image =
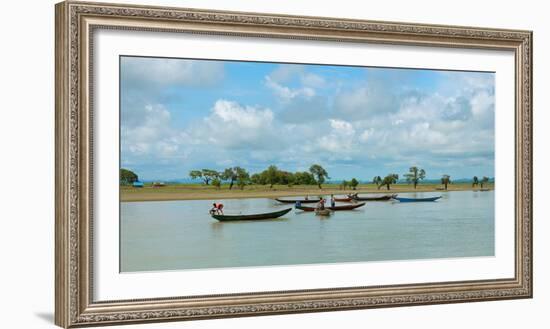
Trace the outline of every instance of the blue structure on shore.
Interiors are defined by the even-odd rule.
[[[133,184],[133,187],[140,188],[142,188],[144,186],[143,182],[137,181],[136,180]]]

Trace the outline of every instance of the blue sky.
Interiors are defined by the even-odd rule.
[[[218,170],[234,166],[244,167],[252,173],[261,171],[271,164],[288,171],[307,170],[311,164],[318,163],[325,167],[332,179],[350,179],[369,180],[374,176],[396,173],[402,176],[413,165],[426,169],[428,178],[438,178],[445,173],[455,178],[468,178],[475,175],[494,177],[494,73],[289,64],[132,57],[121,57],[121,166],[133,170],[144,180],[165,180],[187,178],[189,170],[206,168]]]

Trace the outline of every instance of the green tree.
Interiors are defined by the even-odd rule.
[[[285,171],[278,171],[278,183],[281,184],[286,185],[290,187],[291,186],[295,183],[295,176],[293,173]]]
[[[221,171],[220,178],[223,179],[225,181],[229,181],[229,189],[231,190],[233,186],[235,181],[237,178],[234,168],[226,168],[222,173]]]
[[[244,169],[239,167],[235,167],[235,169],[237,176],[236,181],[241,190],[243,190],[246,184],[247,185],[250,181],[250,176],[248,172]]]
[[[138,181],[138,175],[136,174],[132,171],[127,169],[121,168],[120,171],[120,184],[123,185],[130,185],[137,181]]]
[[[263,185],[267,184],[262,180],[262,178],[261,174],[257,173],[251,175],[251,182],[254,184]]]
[[[483,188],[485,184],[489,183],[489,178],[485,176],[484,176],[481,181],[480,183],[481,187],[482,188]]]
[[[473,179],[472,183],[472,187],[480,185],[479,184],[479,180],[477,176],[474,176]]]
[[[341,189],[346,190],[347,188],[350,184],[350,182],[346,180],[343,180],[340,185]]]
[[[235,181],[237,181],[239,174],[239,172],[246,171],[242,168],[237,166],[232,168],[227,168],[221,173],[220,177],[224,180],[229,181],[229,189],[231,190],[234,185]]]
[[[189,172],[189,177],[192,179],[200,179],[204,178],[202,176],[202,171],[198,170],[193,170]]]
[[[309,169],[309,171],[315,178],[318,186],[320,190],[322,188],[322,184],[324,183],[326,179],[330,178],[328,175],[327,171],[321,166],[317,164],[313,164]]]
[[[351,186],[353,190],[357,190],[356,189],[359,184],[359,182],[356,178],[352,178],[350,182],[350,186]]]
[[[417,186],[420,180],[423,180],[425,177],[425,170],[414,166],[409,168],[409,173],[405,174],[406,181],[413,184],[415,189],[416,189]]]
[[[201,170],[191,170],[189,174],[190,178],[195,179],[202,179],[205,184],[205,185],[209,185],[210,181],[215,178],[219,178],[220,174],[216,171],[208,169],[203,169]]]
[[[278,169],[275,165],[271,165],[261,174],[264,175],[266,184],[270,184],[270,188],[273,188],[273,185],[278,183],[278,178],[279,174],[278,173]]]
[[[213,179],[212,180],[212,185],[214,186],[218,189],[222,188],[221,187],[221,179],[217,177]]]
[[[316,184],[315,179],[311,173],[307,172],[297,172],[294,174],[294,178],[295,184],[300,185],[312,185]]]
[[[386,186],[387,190],[390,190],[390,185],[397,183],[398,178],[399,178],[398,174],[388,174],[381,182],[379,186],[383,186],[384,185]]]
[[[372,183],[376,185],[378,189],[380,189],[382,185],[382,180],[381,176],[375,176],[372,181]]]
[[[447,190],[448,186],[448,184],[452,184],[451,183],[450,175],[446,175],[446,174],[442,176],[441,181],[441,182],[444,186],[445,190]]]

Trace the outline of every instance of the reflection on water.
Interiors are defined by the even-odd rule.
[[[494,192],[477,192],[465,191],[442,193],[443,198],[436,202],[416,203],[382,202],[368,202],[366,206],[350,211],[333,212],[331,216],[317,216],[313,213],[294,210],[277,220],[218,222],[207,215],[213,200],[145,202],[121,203],[121,271],[144,271],[254,266],[398,260],[455,257],[494,256]],[[269,212],[291,207],[269,199],[223,200],[225,214],[243,214]],[[436,193],[400,193],[404,197],[428,197],[440,195]]]

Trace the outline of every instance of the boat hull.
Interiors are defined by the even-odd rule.
[[[439,197],[421,198],[407,198],[395,197],[394,199],[400,202],[406,202],[404,203],[411,202],[432,202],[436,201],[442,197],[440,195]]]
[[[348,197],[344,198],[334,198],[336,202],[348,202],[355,201],[352,198]]]
[[[276,198],[275,200],[281,203],[294,204],[297,202],[299,202],[303,204],[307,204],[316,203],[320,201],[320,199],[304,200],[290,200],[280,199]]]
[[[392,194],[394,195],[388,195],[373,197],[361,197],[352,195],[352,196],[349,197],[354,199],[352,200],[359,201],[389,201],[393,199],[398,195],[396,194]]]
[[[215,219],[219,221],[236,221],[257,220],[261,220],[272,219],[280,217],[286,214],[292,210],[292,208],[288,208],[283,210],[275,212],[259,214],[245,215],[222,215],[212,214],[211,216]]]
[[[329,207],[325,207],[325,209],[327,209],[331,211],[339,211],[352,210],[361,207],[365,205],[365,203],[360,203],[358,204],[349,205],[341,206]],[[310,212],[316,211],[316,207],[299,206],[295,208],[301,210],[305,211]]]

